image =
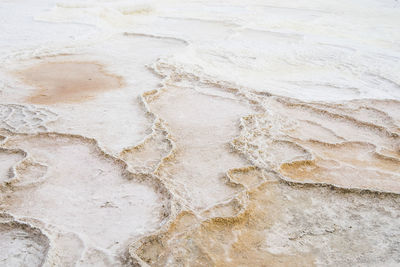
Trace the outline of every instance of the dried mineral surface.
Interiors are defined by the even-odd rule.
[[[400,2],[392,0],[319,1],[315,0],[219,1],[124,1],[0,0],[0,266],[399,266],[400,259]]]

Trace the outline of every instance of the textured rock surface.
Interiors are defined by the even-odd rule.
[[[346,266],[400,266],[400,51],[400,3],[394,0],[290,1],[97,1],[23,1],[0,1],[0,228],[0,265],[9,266]]]

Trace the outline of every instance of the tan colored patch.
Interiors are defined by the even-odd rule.
[[[234,217],[218,217],[203,221],[196,220],[192,214],[186,212],[180,213],[166,232],[145,238],[135,252],[142,260],[153,266],[314,266],[314,256],[308,253],[297,253],[293,255],[285,254],[272,254],[265,248],[266,238],[265,232],[284,215],[280,208],[282,195],[278,193],[276,182],[264,184],[253,190],[249,191],[249,204],[244,212]]]
[[[239,168],[228,170],[227,174],[232,182],[244,185],[247,188],[251,188],[259,184],[265,180],[266,179],[270,180],[274,178],[265,175],[262,170],[254,166],[249,166],[247,167]]]
[[[400,102],[387,102],[388,112],[378,110],[370,100],[365,100],[357,102],[348,102],[338,105],[298,102],[286,99],[269,102],[268,110],[272,113],[261,114],[248,116],[242,119],[242,132],[240,138],[235,139],[233,143],[236,149],[246,154],[256,166],[277,171],[287,180],[305,183],[326,183],[347,188],[357,188],[399,193],[400,189],[400,161],[399,152],[400,136],[392,130],[398,129],[398,123],[393,114],[394,107],[400,108]]]
[[[166,227],[161,231],[143,238],[131,246],[129,250],[132,256],[152,266],[273,266],[346,266],[357,265],[361,257],[371,265],[391,265],[387,262],[397,262],[399,258],[392,254],[392,250],[398,247],[397,242],[400,232],[396,224],[398,217],[397,213],[399,202],[398,196],[367,193],[363,194],[348,191],[332,190],[327,187],[292,185],[276,181],[266,181],[258,186],[238,195],[245,204],[243,211],[230,217],[222,217],[206,218],[196,215],[190,211],[183,211]],[[214,206],[207,212],[212,215]]]
[[[37,88],[36,92],[27,99],[28,102],[36,104],[49,104],[73,102],[82,102],[92,99],[98,94],[102,92],[119,88],[122,86],[122,78],[118,76],[108,73],[104,70],[104,66],[98,63],[90,62],[45,62],[24,70],[18,73],[24,82]]]

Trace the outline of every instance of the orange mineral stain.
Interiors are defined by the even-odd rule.
[[[24,82],[38,89],[26,100],[34,104],[42,104],[49,105],[59,103],[84,102],[94,98],[98,94],[107,91],[121,88],[122,84],[122,78],[116,75],[106,72],[103,65],[93,62],[48,62],[41,63],[18,73]]]

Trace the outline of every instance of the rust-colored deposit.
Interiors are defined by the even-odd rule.
[[[232,217],[218,217],[201,221],[190,212],[181,212],[166,231],[156,235],[144,238],[136,249],[130,249],[142,260],[151,266],[272,266],[314,266],[314,258],[312,253],[281,253],[275,254],[268,251],[268,245],[267,234],[271,227],[285,215],[283,206],[285,202],[279,188],[279,182],[267,182],[248,192],[249,202],[244,212]]]
[[[121,88],[123,83],[121,77],[107,72],[102,64],[95,62],[44,62],[19,72],[20,76],[24,82],[38,89],[27,99],[29,103],[38,104],[46,104],[46,105],[59,103],[82,102],[93,99],[98,94],[107,91]]]

